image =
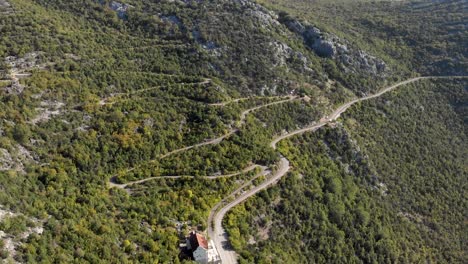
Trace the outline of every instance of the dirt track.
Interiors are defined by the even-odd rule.
[[[200,143],[178,149],[169,152],[162,155],[157,158],[157,160],[165,158],[172,155],[192,149],[208,145],[218,144],[239,130],[238,128],[233,128],[223,135],[219,137]],[[299,100],[300,98],[291,95],[288,99],[283,100],[265,104],[247,109],[241,112],[240,119],[240,125],[243,125],[248,114],[257,110],[270,106],[284,103],[289,102],[295,100]],[[110,178],[108,187],[110,188],[115,187],[123,189],[131,185],[145,182],[149,180],[160,178],[177,178],[188,177],[186,176],[169,176],[153,177],[132,182],[124,184],[117,184],[115,180],[116,180],[116,175]],[[143,164],[142,164],[126,170],[127,173],[132,171],[142,166]],[[145,163],[146,164],[155,162],[155,160],[151,160]],[[208,176],[209,178],[213,176]]]
[[[222,221],[226,213],[234,207],[259,192],[277,183],[290,169],[290,163],[285,157],[281,157],[275,172],[271,173],[265,167],[255,164],[236,173],[226,175],[212,176],[206,177],[209,179],[214,179],[222,177],[229,177],[250,171],[258,167],[262,168],[260,173],[227,196],[212,209],[208,221],[208,237],[213,240],[222,260],[224,264],[237,263],[237,253],[229,247],[229,238],[222,226]],[[344,104],[339,107],[328,116],[322,118],[319,123],[300,129],[291,132],[281,136],[277,137],[271,141],[270,146],[275,149],[278,142],[287,138],[310,131],[314,131],[339,118],[341,114],[354,104],[363,101],[378,97],[401,86],[424,79],[440,79],[445,78],[449,79],[458,78],[467,78],[468,76],[429,76],[427,77],[417,77],[406,80],[385,88],[374,94],[353,100]],[[162,158],[197,147],[213,144],[217,144],[229,136],[238,131],[238,129],[232,129],[226,134],[217,138],[201,143],[179,149],[167,153],[158,158]],[[118,184],[114,183],[115,177],[111,177],[110,186],[124,189],[128,186],[145,182],[153,179],[162,178],[180,178],[188,176],[159,176],[145,179],[124,184]],[[241,114],[241,123],[244,123],[247,115],[252,112],[265,107],[283,103],[299,99],[293,96],[285,100],[270,103],[245,110]],[[250,189],[247,188],[252,185],[253,181],[261,176],[266,176],[266,180],[260,184]],[[214,105],[223,106],[231,102],[213,104]],[[232,100],[237,102],[244,99],[243,98]],[[226,202],[234,196],[234,201]],[[131,171],[136,168],[132,168],[126,171]]]
[[[222,225],[222,221],[226,213],[235,206],[239,204],[255,194],[279,181],[290,169],[289,162],[285,157],[282,157],[278,165],[278,169],[274,174],[261,184],[246,192],[237,197],[237,198],[220,209],[217,210],[222,203],[217,204],[210,214],[208,232],[209,237],[215,242],[215,245],[219,253],[223,264],[237,263],[237,254],[229,245],[229,239],[227,234]],[[314,131],[339,118],[341,114],[354,104],[363,101],[378,97],[398,87],[424,79],[458,78],[467,78],[467,76],[430,76],[428,77],[417,77],[406,80],[385,88],[374,94],[348,102],[339,107],[331,114],[327,117],[323,118],[321,122],[308,127],[296,130],[276,138],[270,143],[270,146],[275,149],[278,142],[284,139],[309,131]]]

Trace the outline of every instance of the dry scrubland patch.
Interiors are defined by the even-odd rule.
[[[43,221],[35,218],[31,218],[19,213],[12,212],[12,211],[3,209],[0,204],[0,258],[7,263],[19,263],[14,258],[17,253],[17,249],[33,234],[39,235],[43,233]]]

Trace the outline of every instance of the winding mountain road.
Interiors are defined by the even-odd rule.
[[[165,158],[172,155],[192,149],[208,145],[218,144],[228,137],[239,131],[239,128],[233,128],[223,135],[222,136],[189,146],[174,150],[166,153],[158,157],[154,160],[147,161],[147,162],[143,164],[153,163],[157,160]],[[296,96],[289,96],[288,99],[281,100],[250,108],[243,111],[240,116],[240,126],[242,126],[245,122],[247,115],[252,112],[270,106],[284,103],[289,102],[295,100],[299,100],[303,99]],[[194,177],[192,176],[161,176],[144,179],[123,184],[118,184],[116,181],[117,176],[115,175],[111,177],[108,183],[108,187],[110,188],[114,187],[118,188],[123,189],[131,185],[142,183],[150,180],[164,178],[171,178]],[[132,168],[126,169],[125,174],[141,167],[143,163]],[[223,176],[207,176],[208,179],[218,177],[229,177],[234,175],[225,175]],[[253,166],[251,166],[235,174],[238,175],[244,172]],[[261,165],[259,165],[252,165],[257,167]]]
[[[254,96],[252,97],[246,97],[234,99],[224,102],[214,103],[208,104],[211,106],[225,106],[229,104],[236,103],[238,102],[247,100],[252,99],[258,98],[263,99],[275,99],[280,97],[278,96],[272,96],[266,97],[258,96]],[[287,96],[290,98],[294,97],[295,98],[297,97],[295,96]]]
[[[245,100],[250,99],[247,97],[243,98],[239,98],[231,100],[226,102],[214,103],[208,104],[211,106],[225,106],[229,104]]]
[[[122,189],[124,189],[132,185],[139,184],[149,181],[157,179],[170,179],[191,178],[196,178],[196,176],[190,175],[180,175],[176,176],[159,176],[151,177],[140,180],[133,181],[122,184],[120,184],[116,183],[116,179],[115,177],[111,178],[110,182],[109,184],[111,188],[114,187]],[[264,167],[256,164],[254,164],[240,171],[234,173],[222,175],[204,176],[200,176],[204,179],[215,180],[215,179],[224,178],[228,178],[240,175],[251,171],[259,167],[263,168]]]
[[[313,131],[339,118],[341,114],[347,110],[348,108],[357,103],[363,101],[379,97],[384,94],[397,88],[401,86],[425,79],[449,79],[464,78],[468,78],[468,76],[429,76],[425,77],[417,77],[406,80],[385,88],[374,94],[366,96],[361,98],[355,99],[340,106],[333,112],[328,116],[322,118],[320,122],[304,128],[296,130],[276,138],[270,143],[270,146],[275,149],[278,142],[282,140],[304,132]]]
[[[222,263],[236,263],[237,258],[237,254],[230,246],[228,235],[222,226],[222,220],[227,212],[250,197],[272,185],[276,184],[290,169],[289,162],[286,158],[282,157],[279,162],[277,170],[263,182],[259,185],[246,191],[232,201],[227,204],[218,211],[215,210],[225,203],[225,199],[215,206],[210,213],[208,225],[208,237],[213,240],[216,247],[220,255]],[[236,191],[238,192],[253,182],[252,180]],[[233,197],[234,192],[227,197]]]
[[[223,264],[237,263],[237,253],[229,246],[229,238],[222,225],[222,221],[227,212],[250,197],[267,188],[275,184],[285,175],[290,171],[290,162],[282,156],[277,165],[277,169],[273,173],[268,171],[266,167],[255,164],[248,167],[236,173],[224,175],[206,176],[207,179],[215,179],[223,177],[230,177],[242,174],[260,167],[261,169],[259,173],[223,199],[212,208],[208,221],[208,236],[213,240],[221,258]],[[378,97],[401,86],[424,79],[441,79],[468,78],[468,76],[429,76],[425,77],[417,77],[406,80],[385,88],[374,94],[352,100],[340,106],[328,116],[321,119],[319,123],[278,136],[271,141],[270,146],[275,149],[278,142],[287,138],[310,131],[314,131],[339,118],[341,114],[354,104],[363,101]],[[202,146],[220,143],[224,139],[237,132],[239,128],[233,128],[227,133],[217,138],[193,145],[174,150],[163,155],[157,158],[159,159],[167,157],[171,155]],[[167,178],[175,179],[194,176],[160,176],[148,178],[123,184],[119,184],[115,183],[116,175],[109,180],[109,187],[114,187],[124,189],[132,185],[143,183],[154,179]],[[240,120],[240,125],[244,124],[248,114],[259,109],[273,105],[285,103],[290,101],[303,99],[296,96],[291,96],[287,99],[254,107],[246,110],[241,113]],[[266,176],[266,180],[260,184],[249,189],[255,179],[261,176]],[[245,98],[239,98],[228,102],[212,104],[214,106],[224,106],[230,103],[247,99]],[[141,166],[141,165],[126,170],[129,172]],[[234,200],[228,202],[233,196]],[[153,160],[148,162],[155,162]]]
[[[278,170],[270,177],[261,184],[243,193],[225,206],[218,210],[219,207],[224,204],[225,200],[222,201],[215,206],[210,213],[208,224],[208,236],[213,240],[218,251],[223,264],[237,263],[237,254],[229,245],[229,239],[227,234],[222,225],[222,221],[226,213],[235,206],[241,203],[250,197],[276,183],[285,175],[286,175],[290,168],[289,162],[285,157],[281,157],[280,161],[278,165]],[[275,149],[278,142],[287,138],[309,131],[314,131],[339,118],[341,114],[354,104],[363,101],[378,97],[401,86],[424,79],[441,79],[468,78],[468,76],[428,76],[426,77],[417,77],[406,80],[385,88],[374,94],[350,101],[344,104],[339,107],[327,117],[321,119],[319,123],[300,129],[291,132],[276,138],[271,141],[270,146]],[[231,197],[240,190],[237,190],[227,197]]]
[[[241,113],[241,123],[244,123],[247,115],[250,113],[263,108],[274,105],[281,104],[292,101],[297,100],[301,100],[303,99],[296,96],[289,96],[288,99],[277,101],[254,107],[246,110]]]
[[[238,132],[239,130],[238,128],[234,128],[230,130],[225,134],[217,138],[212,139],[204,142],[189,146],[174,150],[167,153],[159,157],[159,159],[165,158],[172,155],[185,151],[203,146],[215,144],[218,144],[226,138]],[[242,126],[245,122],[247,115],[252,112],[256,111],[260,109],[274,105],[286,103],[291,101],[301,99],[295,96],[291,96],[287,99],[269,103],[262,105],[250,108],[243,111],[240,116],[240,126]]]
[[[129,96],[154,90],[160,89],[165,86],[152,86],[154,87],[145,88],[124,93],[115,93],[111,95],[100,100],[99,100],[98,104],[99,106],[110,105],[127,100],[129,100]],[[184,84],[191,85],[202,85],[209,84],[212,80],[206,77],[203,81],[191,83],[181,83],[179,84],[186,85]],[[241,99],[236,99],[232,101],[239,100]],[[113,100],[114,101],[109,101],[109,100]]]

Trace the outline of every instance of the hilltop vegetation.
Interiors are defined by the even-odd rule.
[[[1,160],[8,161],[9,166],[2,166],[0,204],[10,211],[37,218],[43,222],[44,233],[24,239],[14,235],[15,251],[2,246],[2,258],[12,258],[25,262],[96,262],[100,261],[123,262],[178,261],[178,232],[174,227],[175,221],[188,221],[193,227],[206,226],[206,216],[210,207],[235,185],[231,180],[206,183],[198,180],[191,184],[191,197],[183,182],[169,182],[165,188],[154,188],[151,182],[131,196],[119,190],[108,191],[109,178],[118,175],[127,180],[144,178],[149,175],[187,174],[202,177],[213,173],[238,171],[254,160],[270,165],[278,157],[265,143],[273,134],[259,129],[263,125],[255,119],[248,121],[245,129],[234,135],[221,145],[194,150],[198,158],[192,159],[189,152],[165,160],[159,165],[158,157],[170,151],[222,135],[236,123],[242,110],[269,101],[252,99],[243,104],[234,104],[224,107],[212,106],[207,103],[227,101],[242,95],[285,95],[295,91],[324,98],[295,106],[311,108],[316,104],[321,106],[316,111],[323,111],[327,106],[353,94],[338,84],[341,94],[334,94],[335,85],[326,85],[327,73],[323,68],[321,59],[301,45],[296,45],[316,73],[303,76],[303,61],[286,60],[282,66],[276,65],[274,50],[267,48],[270,42],[289,39],[288,31],[262,30],[256,17],[238,4],[227,2],[221,7],[211,3],[205,7],[192,3],[133,1],[133,7],[122,17],[110,8],[107,2],[87,1],[44,1],[12,0],[6,15],[0,16],[1,31],[0,46],[2,79],[0,112]],[[146,164],[153,160],[157,162],[134,173],[126,173],[127,169]],[[218,18],[222,12],[225,18],[222,22],[208,20]],[[166,179],[153,182],[162,187]],[[215,41],[219,47],[214,48],[208,41]],[[303,118],[302,123],[312,122],[310,118]],[[253,21],[247,26],[238,22]],[[201,199],[208,189],[211,194]],[[213,10],[209,17],[205,9]]]
[[[204,176],[238,172],[253,163],[271,166],[281,157],[267,144],[275,136],[316,122],[335,106],[406,77],[428,72],[459,73],[466,60],[461,40],[466,37],[454,21],[454,35],[436,37],[420,50],[422,40],[413,25],[405,38],[414,37],[396,45],[404,28],[394,29],[392,39],[381,31],[404,6],[396,5],[386,13],[387,4],[374,3],[361,15],[369,22],[350,20],[350,27],[343,27],[350,15],[345,12],[334,22],[307,9],[307,17],[284,5],[287,1],[259,1],[262,5],[244,0],[201,1],[127,0],[125,8],[116,10],[114,1],[78,0],[0,0],[0,209],[19,217],[0,221],[0,258],[29,263],[97,263],[180,262],[178,255],[179,230],[175,229],[175,223],[184,223],[183,229],[207,227],[206,218],[211,207],[236,187],[253,176],[254,172],[244,173],[228,179],[207,180]],[[134,186],[128,192],[107,186],[111,177],[123,182],[161,175],[186,175],[195,177],[180,179],[159,179]],[[341,211],[341,203],[355,203],[364,206],[362,220],[390,223],[367,213],[367,202],[380,209],[371,198],[363,195],[363,201],[334,195],[333,200]],[[239,130],[217,144],[208,145],[160,158],[172,151],[222,136],[234,129]],[[298,100],[263,108],[246,116],[245,123],[240,121],[241,111],[285,98],[296,95]],[[370,245],[378,259],[392,259],[396,253],[384,245]],[[343,49],[333,57],[316,49],[329,40]],[[433,21],[439,31],[439,21],[459,20],[459,15],[449,16],[427,17],[419,22]],[[434,42],[447,42],[447,53],[426,52]],[[434,70],[421,67],[434,59],[437,53],[441,63],[434,64]],[[362,5],[346,5],[344,10],[357,14]],[[372,231],[364,230],[366,239],[381,231],[374,225]],[[290,146],[291,158],[304,149],[300,146]],[[409,196],[397,206],[408,206],[415,198]],[[352,249],[340,243],[338,247],[351,256]],[[423,7],[427,10],[445,10],[443,5]],[[242,97],[246,99],[223,105],[215,104]],[[331,11],[330,6],[317,3],[318,10]],[[334,259],[329,251],[322,251],[323,259]],[[320,160],[321,167],[334,166],[330,161]],[[348,177],[356,192],[362,186]],[[299,24],[310,31],[294,30],[292,26]],[[323,34],[310,36],[305,33],[315,31],[314,26]],[[303,140],[309,145],[317,140],[311,136]],[[398,233],[390,232],[388,239],[392,242]],[[374,19],[368,15],[377,10],[380,15]],[[41,232],[28,232],[35,228],[41,228]],[[362,252],[361,257],[375,258]],[[411,246],[412,240],[401,240]],[[370,26],[373,21],[381,28]]]

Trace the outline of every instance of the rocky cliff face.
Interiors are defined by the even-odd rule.
[[[350,72],[375,75],[384,75],[387,68],[385,62],[371,55],[364,51],[354,47],[347,41],[342,39],[335,35],[330,33],[324,33],[315,26],[300,22],[296,20],[289,20],[284,23],[290,30],[302,37],[306,45],[318,55],[322,57],[334,59],[345,72]]]
[[[345,73],[385,77],[389,71],[388,67],[384,61],[353,45],[346,40],[339,37],[332,33],[324,32],[320,29],[306,22],[302,22],[294,19],[285,19],[276,13],[248,0],[235,0],[234,2],[241,5],[244,10],[254,18],[259,25],[263,28],[269,29],[270,31],[281,32],[282,35],[288,35],[288,30],[303,40],[305,45],[313,51],[318,56],[334,60],[338,67]],[[285,65],[287,60],[295,57],[299,60],[303,62],[302,72],[309,72],[307,57],[301,52],[295,51],[286,44],[279,42],[275,42],[272,46],[276,52],[278,65]]]
[[[354,92],[365,85],[365,80],[376,77],[380,80],[387,75],[387,68],[384,62],[333,34],[325,32],[309,23],[291,19],[285,20],[281,13],[277,13],[250,0],[162,0],[160,1],[143,1],[143,5],[130,1],[121,2],[115,1],[106,1],[107,6],[125,18],[109,24],[123,24],[132,31],[145,33],[149,38],[156,37],[167,44],[161,46],[166,57],[170,57],[179,65],[170,71],[180,71],[188,75],[198,75],[209,76],[220,79],[228,86],[233,87],[243,94],[289,94],[298,86],[309,84],[325,88],[328,79],[333,79]],[[153,71],[155,66],[146,61],[142,67]],[[64,5],[64,9],[73,5]]]

